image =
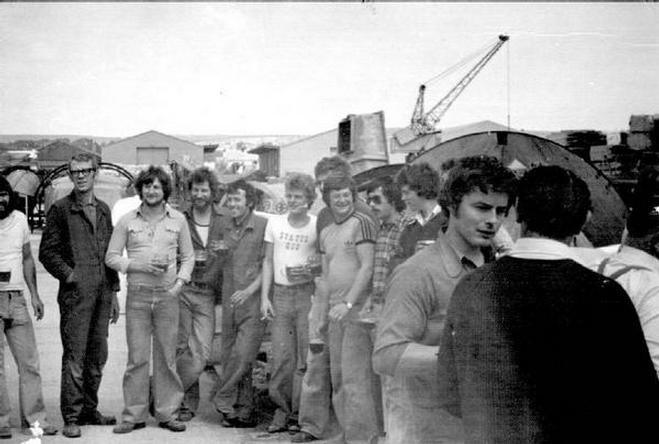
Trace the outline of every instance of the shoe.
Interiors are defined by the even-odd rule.
[[[115,425],[117,422],[115,417],[111,416],[106,416],[95,410],[92,414],[86,415],[81,415],[78,421],[78,425],[97,425],[102,426]]]
[[[162,428],[167,429],[173,432],[182,432],[186,430],[186,425],[181,422],[173,419],[168,421],[163,422],[159,422],[158,426]]]
[[[47,425],[43,427],[42,426],[43,435],[46,436],[52,436],[57,434],[58,430],[58,429],[56,426],[52,425]]]
[[[304,431],[300,431],[291,437],[291,442],[297,443],[306,442],[310,442],[316,440],[318,440],[318,438],[309,433]]]
[[[195,413],[190,410],[186,409],[180,409],[179,414],[178,412],[177,420],[183,422],[188,422],[192,420],[195,416]]]
[[[144,428],[147,425],[143,422],[137,423],[133,423],[124,421],[117,425],[113,429],[113,433],[120,434],[124,434],[132,432],[132,431]]]
[[[299,424],[294,422],[295,423],[290,423],[288,426],[288,432],[292,434],[295,434],[301,431]]]
[[[219,410],[216,410],[219,415],[220,419],[219,420],[220,425],[225,428],[231,428],[235,427],[233,420],[231,419],[224,413]]]
[[[69,423],[64,425],[64,427],[62,431],[62,435],[68,438],[76,438],[81,437],[81,430],[77,423]]]
[[[289,429],[284,425],[272,423],[267,427],[267,432],[270,433],[276,433],[286,431]]]
[[[7,426],[4,426],[0,427],[0,439],[8,439],[12,438],[12,435],[11,428]]]

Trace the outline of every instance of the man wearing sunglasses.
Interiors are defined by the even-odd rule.
[[[59,281],[58,301],[60,308],[60,330],[63,349],[60,406],[65,425],[62,434],[70,438],[81,437],[80,425],[113,425],[117,420],[113,417],[102,415],[98,410],[98,394],[103,368],[108,358],[108,325],[118,320],[119,310],[116,292],[119,288],[118,274],[105,265],[104,258],[112,232],[111,212],[107,204],[94,196],[94,183],[98,164],[94,156],[83,153],[73,157],[69,163],[68,173],[74,187],[71,193],[53,204],[48,212],[39,252],[39,259],[49,273]]]

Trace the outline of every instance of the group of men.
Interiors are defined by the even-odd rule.
[[[164,169],[152,166],[139,173],[134,185],[141,202],[112,226],[109,208],[92,193],[97,167],[95,158],[79,155],[68,164],[75,190],[49,209],[38,257],[59,283],[60,329],[63,348],[60,402],[66,437],[81,437],[80,425],[114,425],[115,434],[143,428],[150,413],[161,427],[179,433],[195,415],[199,403],[198,380],[208,361],[215,327],[215,304],[222,302],[221,368],[212,400],[223,427],[252,427],[256,421],[251,369],[262,346],[267,321],[272,322],[269,394],[276,408],[267,432],[289,431],[293,443],[334,437],[343,442],[377,443],[385,434],[388,443],[473,442],[652,442],[652,420],[659,391],[659,292],[659,217],[645,189],[659,190],[658,170],[643,172],[622,248],[613,258],[595,251],[571,248],[591,209],[589,187],[566,168],[542,166],[531,169],[520,180],[493,157],[466,157],[443,165],[441,174],[425,163],[406,165],[396,177],[369,182],[362,200],[352,178],[349,164],[337,155],[317,163],[314,177],[291,173],[285,182],[286,215],[256,215],[256,190],[242,179],[229,185],[222,205],[216,205],[218,183],[212,171],[202,168],[191,172],[188,205],[179,212],[167,203],[173,184]],[[12,188],[0,177],[0,320],[19,367],[22,424],[42,423],[46,435],[58,432],[45,418],[33,329],[22,294],[22,277],[27,284],[37,320],[43,316],[25,218],[11,206]],[[107,356],[108,325],[118,320],[118,272],[127,274],[126,323],[128,362],[123,381],[124,407],[120,422],[98,411],[98,390]],[[8,397],[4,388],[0,400],[0,437],[10,437]],[[513,244],[503,224],[514,205],[522,236]],[[315,216],[308,214],[319,190],[326,206]]]

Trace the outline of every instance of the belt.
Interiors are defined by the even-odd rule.
[[[277,287],[287,289],[291,289],[301,287],[314,285],[314,281],[310,281],[308,282],[300,283],[288,285],[284,285],[275,283],[274,286]]]
[[[189,285],[194,288],[202,290],[207,290],[212,289],[212,286],[210,284],[201,282],[190,282]]]

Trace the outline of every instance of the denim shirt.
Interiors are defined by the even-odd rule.
[[[165,216],[154,224],[150,224],[142,215],[142,206],[130,212],[120,219],[116,226],[112,235],[106,256],[107,266],[126,274],[130,262],[136,260],[149,263],[154,255],[167,255],[169,265],[165,273],[161,275],[141,272],[129,272],[127,278],[128,284],[135,284],[170,287],[178,277],[185,282],[189,282],[194,265],[194,255],[190,233],[186,219],[183,214],[166,204],[165,209]],[[122,252],[125,247],[128,257],[122,257]],[[180,267],[177,274],[176,265],[180,261]]]

